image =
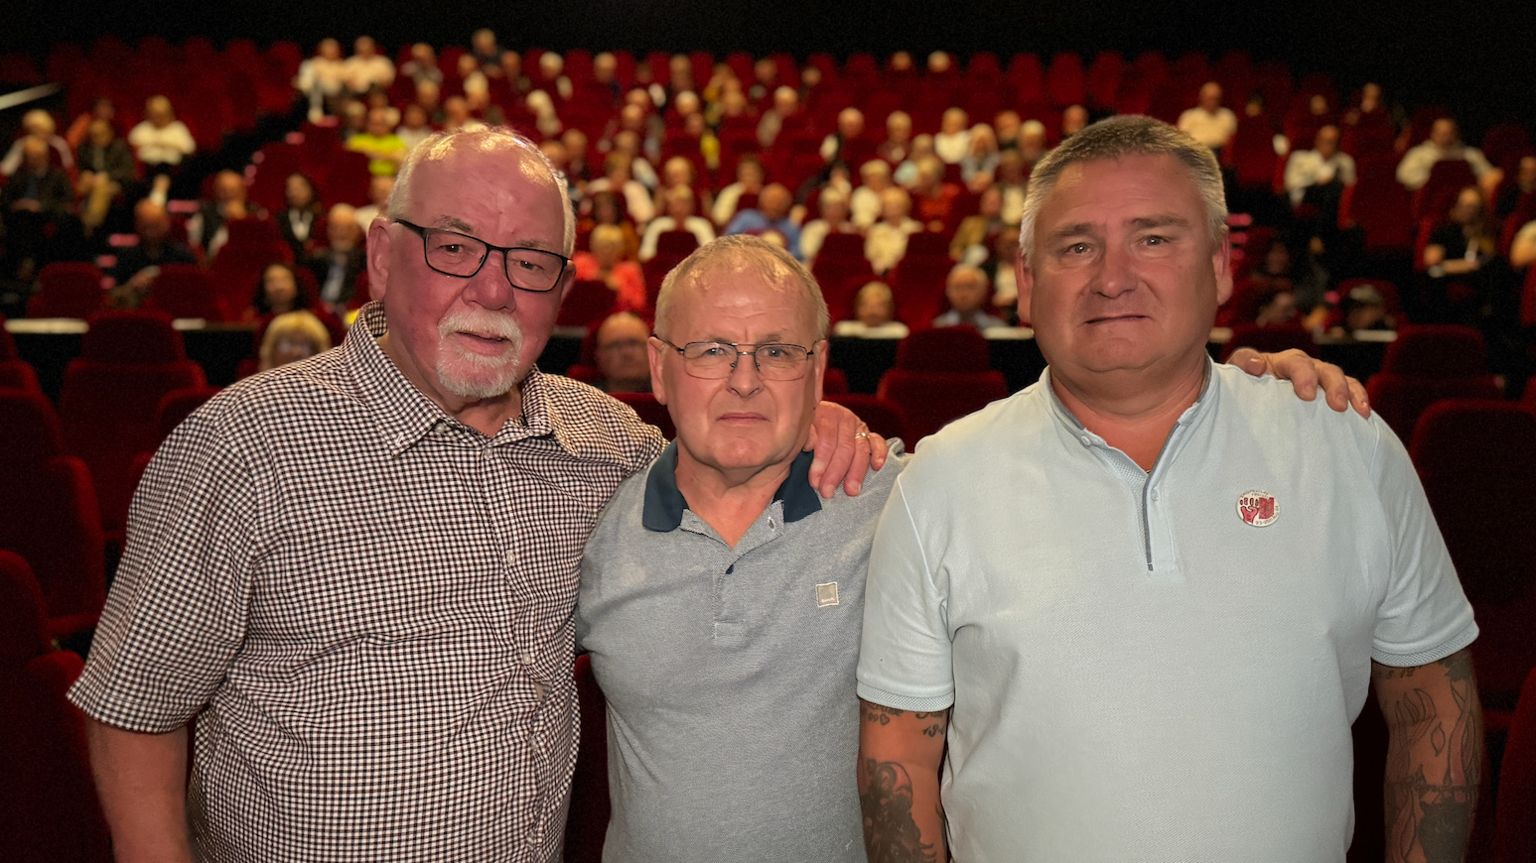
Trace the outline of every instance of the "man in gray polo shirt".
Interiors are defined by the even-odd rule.
[[[656,334],[649,343],[654,390],[673,416],[678,437],[652,466],[621,485],[587,544],[577,615],[577,635],[608,701],[612,809],[604,857],[622,861],[864,860],[852,770],[858,705],[852,697],[864,574],[875,521],[901,464],[896,458],[868,476],[861,494],[821,500],[807,479],[808,461],[800,455],[826,371],[828,312],[819,290],[803,265],[760,237],[724,237],[699,249],[666,277],[657,302]]]
[[[1460,860],[1472,820],[1481,755],[1481,720],[1468,653],[1476,626],[1405,450],[1383,423],[1298,402],[1280,387],[1210,363],[1204,343],[1218,303],[1231,292],[1220,171],[1210,151],[1163,122],[1120,116],[1081,130],[1036,166],[1026,202],[1017,280],[1048,367],[1039,384],[961,420],[926,441],[894,485],[872,549],[858,681],[862,710],[859,780],[871,858],[958,860],[1343,861],[1353,832],[1351,725],[1373,684],[1391,729],[1385,797],[1392,859]]]

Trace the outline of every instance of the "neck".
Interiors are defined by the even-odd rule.
[[[688,503],[688,507],[718,533],[733,548],[754,522],[772,502],[775,493],[788,477],[792,460],[751,470],[723,471],[703,466],[687,456],[686,450],[680,450],[676,473],[677,486]]]
[[[1085,380],[1075,380],[1052,369],[1051,382],[1053,391],[1063,404],[1085,427],[1128,455],[1144,470],[1150,471],[1179,418],[1199,397],[1204,386],[1208,360],[1203,352],[1172,374],[1154,381],[1150,370],[1099,375],[1088,374]]]

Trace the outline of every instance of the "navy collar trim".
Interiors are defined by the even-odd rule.
[[[653,464],[647,477],[643,502],[642,523],[646,529],[657,532],[670,532],[680,526],[687,503],[676,483],[678,455],[677,443],[672,441]],[[786,523],[794,522],[820,511],[822,502],[809,482],[809,471],[813,455],[809,452],[800,452],[791,464],[789,475],[775,492],[773,500],[783,502],[783,516]]]

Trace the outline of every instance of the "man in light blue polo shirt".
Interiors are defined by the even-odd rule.
[[[957,422],[925,441],[892,490],[872,551],[858,680],[862,709],[859,779],[870,858],[988,860],[1343,861],[1353,833],[1351,724],[1374,685],[1392,735],[1386,782],[1389,845],[1408,859],[1460,859],[1473,817],[1481,755],[1481,720],[1467,647],[1478,631],[1405,450],[1382,422],[1299,402],[1280,386],[1210,363],[1204,344],[1218,303],[1231,292],[1220,171],[1210,151],[1163,122],[1122,116],[1087,127],[1041,161],[1032,175],[1021,233],[1020,293],[1049,366],[1040,383]]]

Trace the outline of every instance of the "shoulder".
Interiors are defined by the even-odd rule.
[[[551,426],[558,439],[575,454],[581,457],[617,461],[637,470],[655,458],[664,442],[660,431],[641,420],[633,409],[591,385],[560,375],[540,373],[539,384],[548,400]]]
[[[1211,386],[1220,388],[1221,420],[1226,428],[1241,427],[1247,429],[1267,450],[1282,451],[1289,448],[1321,456],[1341,453],[1349,460],[1373,459],[1386,427],[1377,415],[1364,419],[1352,410],[1334,411],[1320,395],[1310,402],[1298,398],[1289,382],[1269,377],[1255,377],[1235,367],[1223,364],[1213,364]]]

